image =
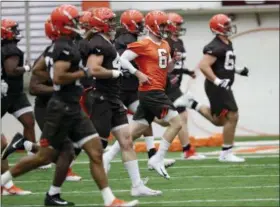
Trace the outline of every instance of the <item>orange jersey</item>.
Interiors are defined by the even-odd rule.
[[[139,86],[138,90],[140,91],[161,90],[165,90],[166,83],[168,71],[168,66],[170,54],[170,48],[168,42],[162,39],[160,44],[157,44],[148,38],[144,38],[146,39],[129,44],[127,48],[132,51],[139,56],[134,60],[137,65],[139,70],[150,77],[151,81],[150,80],[151,84],[144,84]]]

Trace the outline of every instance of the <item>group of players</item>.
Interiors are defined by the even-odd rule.
[[[24,127],[24,135],[17,134],[7,146],[1,136],[2,163],[13,152],[19,148],[35,153],[21,159],[15,166],[1,170],[1,182],[5,191],[9,192],[9,186],[4,186],[14,178],[48,163],[57,163],[53,183],[45,197],[45,205],[67,206],[75,204],[60,198],[61,187],[67,176],[71,164],[83,149],[89,157],[91,174],[101,192],[105,206],[134,206],[138,204],[138,200],[127,202],[117,199],[108,185],[107,173],[110,167],[110,162],[120,150],[123,162],[132,181],[131,196],[161,196],[161,191],[148,188],[141,178],[136,154],[133,148],[133,141],[141,136],[145,137],[149,159],[148,166],[166,179],[170,178],[165,168],[174,164],[175,160],[164,158],[174,138],[178,135],[182,145],[185,159],[204,159],[203,155],[197,154],[188,139],[186,108],[194,109],[217,126],[224,126],[224,143],[219,160],[229,162],[244,162],[244,159],[234,155],[231,150],[233,144],[235,128],[238,120],[238,109],[231,88],[235,73],[247,76],[249,71],[246,67],[238,69],[235,66],[235,57],[229,37],[234,31],[234,26],[226,15],[220,14],[213,16],[210,21],[210,29],[217,36],[203,50],[204,55],[199,66],[206,78],[205,89],[210,102],[210,108],[199,103],[188,94],[182,94],[180,87],[183,73],[195,78],[195,74],[184,66],[186,55],[183,43],[179,36],[184,35],[183,18],[175,13],[167,14],[161,11],[151,11],[144,17],[142,13],[136,10],[125,11],[120,18],[122,28],[117,30],[116,15],[110,8],[94,8],[81,14],[74,5],[61,5],[53,10],[45,25],[46,36],[52,40],[52,44],[45,49],[32,66],[23,63],[23,54],[17,46],[20,36],[17,23],[12,20],[2,20],[1,29],[1,69],[3,73],[1,77],[1,116],[8,112],[17,117]],[[35,118],[42,132],[40,145],[34,144],[34,120],[31,106],[23,92],[23,73],[31,70],[30,93],[36,96],[35,107]],[[158,150],[155,149],[151,124],[155,122],[166,127]],[[107,147],[109,134],[112,133],[117,140],[107,152],[103,154],[103,149]],[[134,122],[128,125],[127,110],[134,114]],[[148,35],[138,40],[147,29]]]

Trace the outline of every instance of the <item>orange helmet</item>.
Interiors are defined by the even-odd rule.
[[[58,38],[59,36],[59,34],[57,30],[55,30],[50,19],[51,18],[48,18],[45,23],[45,33],[46,35],[49,39],[54,40]]]
[[[236,33],[237,31],[236,26],[231,24],[231,19],[226,15],[222,14],[218,14],[216,15],[215,15],[210,19],[209,26],[211,30],[214,34],[226,36],[229,36]]]
[[[107,33],[111,33],[111,34],[115,33],[116,29],[116,22],[115,17],[116,19],[116,14],[109,8],[105,7],[101,7],[99,8],[95,8],[91,10],[92,15],[91,16],[89,23],[90,27],[98,32]]]
[[[92,16],[92,13],[89,11],[83,11],[80,18],[79,17],[79,22],[82,28],[82,29],[89,30],[90,28],[89,24],[91,16]]]
[[[18,27],[18,23],[16,21],[9,19],[5,19],[1,20],[1,40],[17,40],[19,41],[22,37],[20,33],[20,31]]]
[[[130,32],[132,33],[139,34],[143,32],[144,28],[144,17],[143,15],[140,11],[136,10],[128,10],[124,12],[123,12],[120,18],[120,22],[122,25],[124,27]]]
[[[166,13],[162,11],[150,11],[145,17],[145,25],[148,30],[156,36],[161,38],[165,37],[167,29],[168,23],[168,17]]]
[[[55,29],[59,31],[59,33],[65,35],[69,35],[75,33],[80,34],[78,35],[83,35],[84,31],[80,28],[79,21],[80,14],[77,7],[76,7],[72,5],[65,4],[63,5],[62,5],[53,10],[51,14],[51,21]]]
[[[169,19],[168,31],[171,35],[172,34],[179,36],[185,35],[186,31],[186,28],[183,28],[182,25],[184,21],[183,17],[176,13],[168,13],[168,21]]]

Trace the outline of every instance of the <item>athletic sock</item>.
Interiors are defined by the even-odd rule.
[[[139,169],[138,160],[132,160],[134,161],[129,161],[124,163],[125,167],[127,170],[132,183],[133,188],[134,187],[137,186],[141,183],[141,179]]]
[[[190,143],[184,146],[183,147],[183,152],[189,151],[191,147]]]
[[[115,199],[114,193],[113,195],[111,188],[110,190],[110,187],[107,187],[103,189],[102,188],[101,193],[104,201],[104,205],[107,206],[111,205]]]
[[[49,188],[48,194],[51,196],[56,195],[61,193],[61,187],[58,187],[51,185],[50,190]]]
[[[120,152],[120,146],[118,142],[119,141],[115,141],[115,142],[112,146],[104,155],[107,160],[112,161],[116,155]]]
[[[11,180],[7,182],[4,186],[6,189],[9,189],[14,186],[14,184],[12,180]]]
[[[161,140],[159,148],[156,155],[161,160],[163,160],[170,146],[170,143],[167,141],[162,137],[162,140]]]
[[[148,155],[149,159],[156,154],[157,150],[156,152],[156,148],[153,148],[148,151]]]
[[[25,142],[24,140],[23,146],[24,144],[24,148],[27,152],[31,152],[32,150],[33,143],[27,140]]]
[[[1,175],[1,184],[4,185],[8,183],[8,182],[12,180],[12,176],[10,172],[11,171],[7,171]]]
[[[154,136],[146,136],[148,137],[144,137],[146,145],[146,146],[148,152],[149,150],[155,148],[154,141]]]
[[[222,145],[222,151],[225,151],[233,148],[233,145]]]

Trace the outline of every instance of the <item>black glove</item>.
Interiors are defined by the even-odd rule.
[[[249,71],[247,67],[244,67],[242,71],[240,73],[241,76],[247,76],[248,78],[249,72]]]

